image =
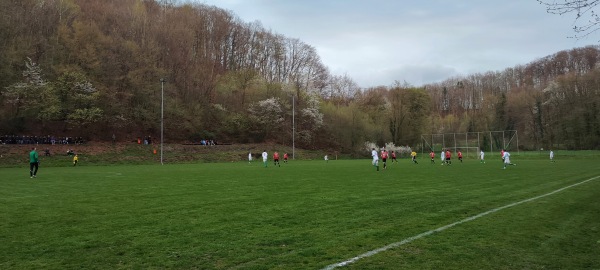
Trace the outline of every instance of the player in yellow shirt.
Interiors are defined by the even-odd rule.
[[[78,162],[78,156],[76,153],[73,158],[73,166],[76,166]]]
[[[417,160],[416,159],[417,153],[414,151],[411,152],[412,161],[416,164],[418,164]]]

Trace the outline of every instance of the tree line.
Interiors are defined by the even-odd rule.
[[[88,139],[110,140],[113,133],[121,139],[160,134],[161,96],[161,78],[166,79],[164,117],[166,139],[173,142],[206,139],[235,143],[264,142],[291,144],[292,136],[299,147],[327,149],[349,153],[360,152],[365,141],[403,145],[420,144],[420,134],[514,129],[519,130],[521,148],[556,147],[575,149],[600,149],[600,128],[598,64],[600,49],[597,45],[573,49],[501,71],[451,78],[439,83],[416,87],[398,82],[385,86],[361,88],[349,76],[331,74],[312,46],[294,38],[289,38],[266,29],[258,22],[243,22],[232,12],[201,4],[182,4],[175,1],[137,0],[7,0],[0,3],[0,74],[0,134],[52,134],[84,137]]]

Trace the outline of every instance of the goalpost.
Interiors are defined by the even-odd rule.
[[[518,134],[517,130],[505,130],[503,131],[489,131],[477,132],[455,133],[423,134],[421,136],[421,151],[423,155],[432,151],[436,152],[436,156],[443,149],[450,149],[455,153],[459,150],[461,150],[465,158],[470,157],[478,158],[479,152],[481,150],[492,153],[495,152],[499,152],[503,149],[510,151],[516,150],[519,154],[518,139]]]

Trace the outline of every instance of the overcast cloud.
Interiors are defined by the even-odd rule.
[[[336,75],[346,74],[357,82],[361,87],[390,86],[396,81],[409,83],[416,86],[441,81],[451,77],[489,71],[500,71],[510,67],[525,64],[560,51],[598,43],[596,39],[578,40],[567,37],[573,36],[574,14],[560,16],[546,13],[546,9],[535,0],[492,0],[484,1],[462,0],[311,0],[193,0],[199,3],[216,6],[230,11],[246,22],[260,21],[265,28],[289,38],[297,38],[315,48],[325,65]]]

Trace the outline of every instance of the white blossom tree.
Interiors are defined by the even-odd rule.
[[[53,95],[51,86],[42,78],[42,70],[40,66],[32,61],[32,59],[27,58],[25,62],[25,69],[22,74],[23,76],[23,82],[16,83],[5,88],[2,92],[3,99],[6,105],[13,108],[14,116],[23,117],[29,117],[41,120],[46,120],[55,118],[58,114],[57,98]]]
[[[300,110],[300,128],[297,133],[300,140],[306,143],[310,142],[314,136],[314,134],[317,130],[323,126],[323,114],[320,110],[320,99],[317,93],[307,93],[305,103],[306,107]]]
[[[97,122],[103,118],[104,112],[97,104],[99,97],[99,93],[92,83],[87,80],[83,74],[70,72],[65,72],[54,84],[54,88],[61,105],[61,119],[79,128],[84,128],[93,123]]]
[[[259,101],[251,105],[248,110],[251,116],[251,119],[258,125],[256,129],[264,133],[267,139],[272,134],[274,130],[279,129],[284,120],[282,107],[281,102],[278,98],[272,97],[271,98]]]

